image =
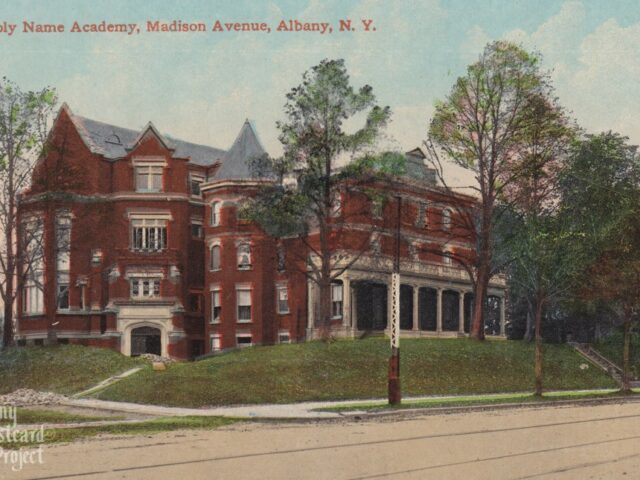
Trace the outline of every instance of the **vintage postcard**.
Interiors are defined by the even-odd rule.
[[[0,479],[580,479],[640,478],[640,157],[636,149],[640,138],[640,5],[635,1],[555,0],[237,0],[4,0],[0,10]]]

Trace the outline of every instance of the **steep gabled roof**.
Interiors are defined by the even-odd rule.
[[[266,153],[254,130],[249,120],[246,120],[232,146],[222,157],[222,164],[215,176],[215,180],[244,180],[253,178],[249,162],[253,159],[261,156]]]
[[[66,110],[72,120],[84,142],[93,153],[99,154],[110,160],[114,160],[125,157],[138,140],[150,129],[154,132],[163,143],[170,149],[174,149],[173,156],[179,158],[189,158],[193,164],[205,166],[211,165],[222,158],[225,154],[224,150],[217,148],[184,141],[165,135],[160,134],[150,122],[142,131],[138,131],[120,127],[73,114],[65,104]]]

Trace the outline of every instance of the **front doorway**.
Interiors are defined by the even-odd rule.
[[[147,353],[152,354],[161,355],[161,333],[160,329],[151,327],[139,327],[131,330],[131,356],[136,356]]]

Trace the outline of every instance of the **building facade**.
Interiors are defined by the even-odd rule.
[[[159,133],[151,123],[138,132],[74,115],[65,104],[56,118],[45,154],[35,168],[31,189],[23,194],[19,207],[21,248],[34,252],[28,265],[21,266],[28,274],[19,291],[17,332],[19,342],[40,344],[53,335],[58,341],[113,348],[127,355],[151,353],[183,359],[238,346],[303,341],[317,336],[318,287],[305,275],[306,263],[315,261],[305,245],[295,238],[277,240],[239,214],[243,206],[262,186],[250,173],[250,160],[265,153],[250,122],[245,122],[232,146],[227,150],[185,142]],[[469,329],[472,289],[465,272],[451,257],[472,255],[472,240],[456,222],[456,212],[474,199],[448,194],[438,187],[419,149],[407,153],[407,175],[381,187],[400,199],[401,330],[403,335],[463,336]],[[396,245],[396,200],[379,203],[346,187],[339,195],[336,221],[347,227],[333,245],[348,265],[332,285],[332,331],[337,336],[357,337],[366,332],[388,330],[390,277]],[[504,279],[492,280],[487,335],[505,336]],[[312,243],[316,234],[312,229],[308,240]]]

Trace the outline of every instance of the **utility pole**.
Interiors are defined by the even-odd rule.
[[[391,356],[389,360],[388,393],[388,401],[390,405],[397,405],[401,403],[400,372],[400,353],[399,348],[400,326],[400,237],[401,215],[401,196],[396,196],[397,203],[395,252],[394,265],[391,281],[392,289],[391,335]]]

